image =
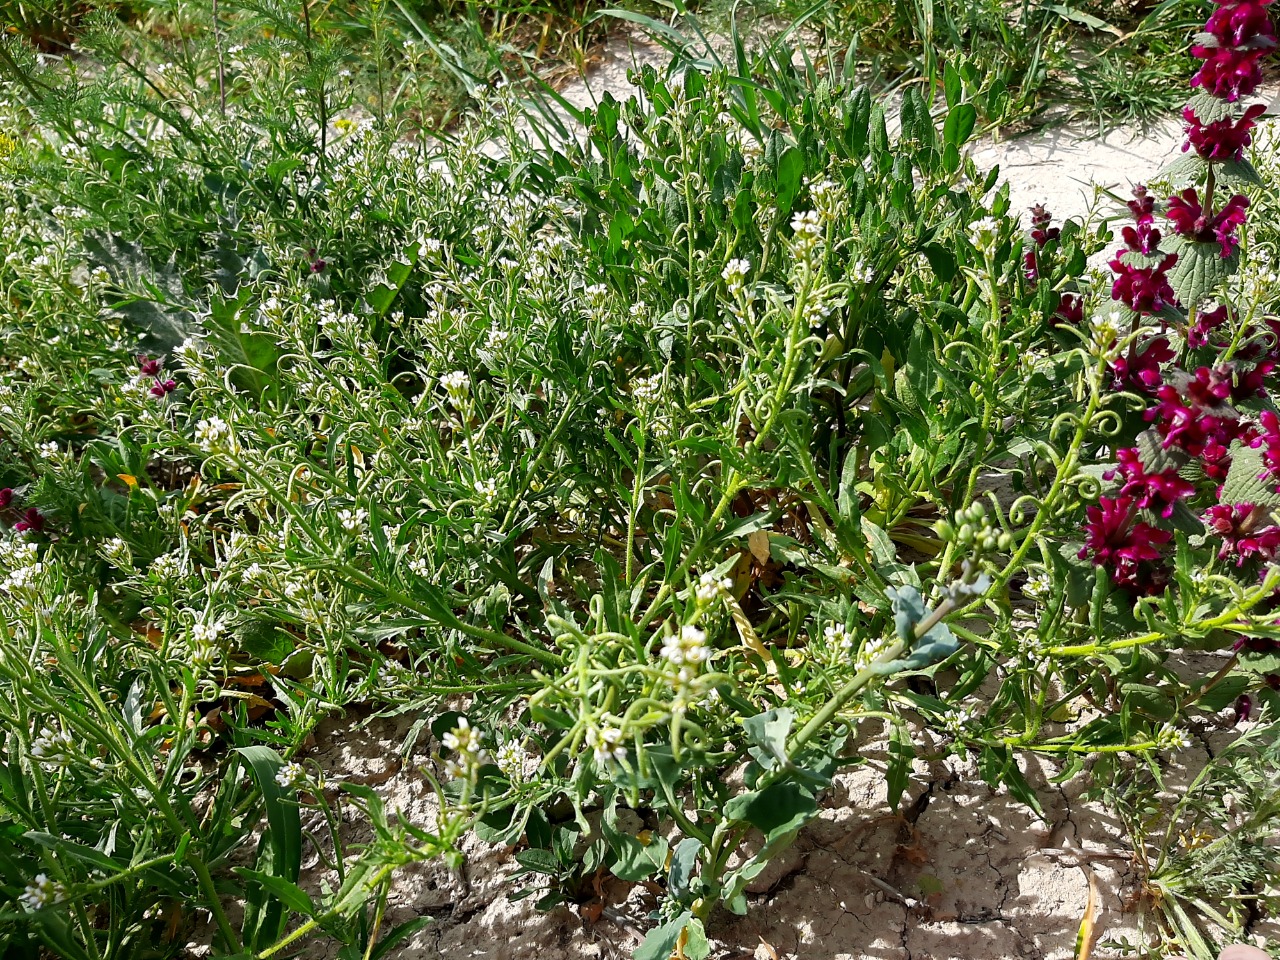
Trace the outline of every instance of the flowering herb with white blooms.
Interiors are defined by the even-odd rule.
[[[1277,850],[1263,842],[1275,795],[1280,669],[1280,456],[1276,163],[1248,157],[1271,134],[1251,99],[1275,34],[1260,0],[1218,3],[1191,53],[1199,59],[1183,154],[1113,211],[1086,223],[1010,208],[1008,189],[965,154],[981,105],[957,76],[931,92],[905,85],[897,118],[839,70],[819,76],[778,45],[728,64],[715,54],[636,72],[637,97],[571,111],[580,136],[555,136],[562,114],[510,87],[476,91],[484,110],[428,137],[408,112],[355,99],[357,58],[271,7],[221,19],[218,39],[176,31],[158,70],[120,19],[94,15],[81,45],[93,71],[0,37],[0,128],[22,134],[0,152],[0,330],[0,954],[106,960],[172,955],[203,937],[217,956],[392,955],[401,935],[382,922],[401,867],[428,858],[460,865],[466,832],[513,849],[520,897],[600,909],[606,880],[642,903],[643,957],[704,960],[713,937],[753,906],[757,878],[834,799],[833,778],[850,765],[883,771],[888,815],[912,808],[912,762],[945,757],[1039,813],[1028,760],[1082,780],[1132,828],[1134,855],[1166,947],[1193,956],[1276,908]],[[333,725],[371,714],[405,719],[406,735],[386,751],[432,800],[433,815],[387,809],[385,787],[324,767]],[[1228,816],[1216,790],[1154,814],[1162,765],[1212,734],[1241,738],[1205,775],[1248,809]],[[1171,854],[1152,840],[1158,820],[1171,838],[1193,821],[1204,846]]]

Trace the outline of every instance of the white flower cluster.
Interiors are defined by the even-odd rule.
[[[736,258],[728,261],[722,271],[721,276],[725,281],[730,295],[735,299],[739,298],[745,293],[746,285],[746,280],[751,270],[751,262],[741,258]]]
[[[730,595],[734,582],[728,577],[717,579],[712,572],[708,571],[701,575],[695,587],[695,595],[698,601],[703,604],[709,604]]]
[[[485,506],[493,506],[497,500],[498,494],[497,482],[491,478],[484,479],[477,479],[473,484],[473,490]]]
[[[205,453],[231,452],[235,446],[231,429],[224,419],[218,416],[214,416],[209,418],[200,420],[197,424],[194,435],[197,443]]]
[[[810,210],[796,213],[792,218],[791,227],[793,231],[792,246],[796,253],[803,256],[808,254],[814,250],[822,236],[823,231],[821,218],[817,211]]]
[[[440,382],[445,389],[450,403],[457,408],[461,407],[468,395],[470,387],[470,378],[464,371],[453,371],[442,376]]]
[[[443,736],[442,745],[453,753],[444,763],[445,771],[448,776],[461,779],[469,779],[479,767],[489,761],[483,746],[481,732],[471,726],[466,717],[461,717],[454,728]]]
[[[627,758],[627,750],[623,742],[624,736],[620,729],[610,726],[599,727],[595,725],[589,729],[587,740],[596,764],[605,764],[612,761],[621,762]]]
[[[276,783],[283,789],[299,790],[307,784],[308,778],[306,770],[301,763],[292,761],[283,765],[275,776]]]
[[[1191,740],[1187,733],[1169,723],[1164,723],[1155,736],[1155,741],[1160,748],[1170,750],[1185,749],[1191,747]]]
[[[977,718],[974,712],[967,707],[948,714],[942,718],[942,723],[945,730],[954,736],[958,737],[964,734],[967,728],[971,726]]]
[[[66,731],[46,724],[33,741],[30,750],[31,757],[47,772],[55,772],[67,769],[73,764],[76,758],[75,739]]]
[[[659,654],[668,663],[677,668],[675,680],[678,686],[686,686],[692,682],[701,666],[709,660],[712,652],[707,640],[705,632],[696,626],[685,625],[680,628],[679,632],[666,638]]]
[[[162,581],[174,581],[188,574],[186,562],[180,552],[175,551],[155,557],[150,567],[151,573],[158,579]]]
[[[638,378],[632,382],[632,396],[639,403],[647,405],[654,403],[661,395],[663,375],[660,373],[647,377]]]
[[[114,566],[122,570],[132,569],[133,561],[132,554],[129,546],[121,537],[112,537],[104,542],[101,546],[100,551],[103,557]]]
[[[987,254],[993,253],[999,243],[1000,233],[998,221],[992,217],[988,216],[974,222],[970,225],[968,235],[972,244],[980,253]]]
[[[523,778],[527,761],[531,758],[531,753],[518,741],[513,739],[505,742],[496,750],[495,762],[502,772],[512,781]]]
[[[369,515],[367,510],[363,508],[345,508],[337,511],[337,518],[344,531],[353,536],[357,536],[364,531]]]
[[[859,651],[855,661],[855,672],[860,672],[869,668],[872,664],[892,642],[889,638],[881,637],[868,640]]]
[[[851,650],[854,641],[844,624],[834,623],[825,627],[823,633],[824,639],[830,648],[844,652]]]
[[[873,267],[867,264],[865,260],[859,258],[850,268],[848,272],[849,279],[853,282],[863,284],[870,284],[874,282],[875,278],[875,272]]]
[[[66,898],[66,888],[60,883],[51,879],[45,874],[41,873],[25,886],[23,891],[19,896],[19,902],[27,912],[34,912],[61,901]]]

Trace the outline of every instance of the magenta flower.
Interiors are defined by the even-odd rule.
[[[1098,505],[1086,508],[1087,520],[1085,524],[1086,544],[1078,554],[1081,559],[1091,556],[1096,565],[1109,567],[1112,580],[1116,585],[1139,592],[1150,593],[1158,589],[1161,578],[1159,571],[1150,567],[1151,562],[1159,560],[1161,554],[1157,548],[1171,540],[1172,533],[1152,527],[1144,522],[1132,523],[1137,504],[1133,497],[1101,498]]]
[[[1222,48],[1211,50],[1204,46],[1193,47],[1193,52],[1198,49],[1210,54],[1203,65],[1190,82],[1192,86],[1199,86],[1212,96],[1232,102],[1243,96],[1252,96],[1261,80],[1261,69],[1259,61],[1265,50],[1233,50]]]
[[[1157,253],[1161,237],[1161,232],[1148,222],[1141,223],[1136,226],[1126,226],[1121,229],[1122,238],[1130,251],[1145,254]]]
[[[1133,215],[1137,225],[1151,224],[1154,220],[1154,207],[1155,199],[1149,192],[1144,184],[1135,184],[1132,191],[1134,199],[1127,202],[1127,206]]]
[[[1241,0],[1235,3],[1220,5],[1210,16],[1191,51],[1192,55],[1200,59],[1209,59],[1220,50],[1226,49],[1264,51],[1274,48],[1276,44],[1275,31],[1264,5],[1253,0]]]
[[[1280,549],[1280,527],[1266,521],[1270,518],[1266,511],[1250,503],[1235,504],[1220,504],[1210,507],[1203,517],[1211,533],[1221,537],[1223,542],[1218,553],[1219,559],[1236,558],[1236,565],[1240,566],[1253,557],[1268,561],[1274,558]]]
[[[1179,196],[1169,198],[1166,215],[1179,234],[1197,242],[1219,242],[1221,258],[1229,257],[1240,241],[1235,235],[1236,229],[1244,223],[1246,218],[1245,210],[1249,205],[1248,197],[1238,194],[1232,196],[1218,213],[1214,214],[1202,207],[1195,188],[1187,188]]]
[[[1249,429],[1238,417],[1234,409],[1216,399],[1215,393],[1221,389],[1211,382],[1203,382],[1194,379],[1188,384],[1189,394],[1186,398],[1173,385],[1163,385],[1156,390],[1157,404],[1145,413],[1145,419],[1154,422],[1165,449],[1176,447],[1193,457],[1202,457],[1207,451],[1211,457],[1220,458],[1218,447],[1228,448],[1233,440],[1249,437]]]
[[[1186,127],[1187,139],[1183,147],[1184,152],[1193,148],[1198,155],[1208,161],[1239,161],[1243,156],[1244,149],[1252,143],[1251,130],[1255,127],[1257,119],[1266,109],[1264,104],[1254,104],[1238,119],[1224,119],[1203,125],[1190,105],[1184,106],[1183,115],[1187,123]]]
[[[21,520],[14,524],[14,530],[18,532],[25,532],[29,531],[38,533],[44,531],[46,522],[45,518],[36,508],[32,507],[25,512]]]
[[[1187,341],[1189,346],[1195,348],[1207,345],[1210,341],[1210,333],[1220,327],[1230,319],[1231,315],[1228,307],[1223,303],[1211,311],[1199,310],[1196,314],[1195,323],[1189,326],[1187,332]]]
[[[1113,389],[1120,390],[1126,389],[1149,393],[1157,389],[1163,382],[1160,364],[1174,360],[1175,354],[1165,337],[1156,337],[1147,342],[1141,353],[1131,352],[1130,357],[1119,357],[1110,364],[1115,376]]]
[[[1246,721],[1250,719],[1252,708],[1252,698],[1247,694],[1241,694],[1237,699],[1233,709],[1234,717],[1231,724],[1236,725],[1243,721]]]
[[[0,509],[8,508],[12,503],[14,496],[14,492],[12,488],[6,488],[8,487],[0,489]]]
[[[1052,321],[1056,323],[1060,322],[1072,324],[1080,324],[1084,318],[1083,310],[1084,306],[1083,297],[1068,293],[1062,295]]]
[[[1264,410],[1257,416],[1262,431],[1254,440],[1251,446],[1263,448],[1262,458],[1267,471],[1274,476],[1280,475],[1280,419],[1274,411]]]
[[[1148,473],[1142,462],[1137,447],[1117,450],[1118,467],[1104,473],[1104,479],[1112,481],[1118,474],[1124,482],[1117,493],[1122,497],[1133,497],[1137,508],[1158,510],[1164,518],[1170,517],[1177,502],[1195,494],[1195,486],[1179,476],[1176,469],[1171,468],[1153,473]]]
[[[1165,273],[1177,262],[1177,254],[1168,255],[1158,266],[1140,268],[1125,264],[1119,254],[1109,264],[1117,275],[1112,287],[1112,298],[1124,303],[1135,312],[1147,315],[1160,312],[1168,305],[1176,303],[1176,298]]]
[[[149,376],[155,381],[149,392],[153,396],[159,399],[176,390],[177,384],[173,379],[160,379],[163,371],[163,358],[149,358],[145,355],[140,355],[138,359],[140,366],[140,373],[145,376]]]

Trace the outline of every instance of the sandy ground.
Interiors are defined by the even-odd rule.
[[[1022,767],[1045,807],[1043,820],[1005,793],[985,786],[972,762],[962,758],[926,764],[918,761],[898,814],[887,810],[884,740],[875,720],[852,747],[865,763],[839,776],[824,800],[821,816],[750,886],[750,910],[745,918],[718,912],[709,928],[716,960],[975,960],[979,958],[1062,960],[1075,956],[1075,938],[1095,886],[1096,959],[1123,957],[1122,943],[1150,943],[1143,927],[1141,868],[1122,826],[1104,806],[1084,799],[1087,775],[1053,786],[1054,764],[1034,760]],[[469,839],[464,844],[466,864],[456,873],[437,861],[410,866],[399,873],[388,901],[388,925],[428,914],[435,920],[394,952],[405,960],[608,960],[630,957],[655,901],[643,886],[616,882],[603,888],[608,906],[602,917],[568,905],[539,914],[532,900],[510,901],[513,850]],[[321,726],[311,758],[331,777],[372,784],[391,810],[430,830],[439,809],[421,770],[432,767],[433,744],[426,737],[402,760],[398,750],[410,727],[410,719],[368,719],[353,715]],[[1167,785],[1186,784],[1232,733],[1208,728],[1194,746],[1161,761]],[[358,844],[369,839],[366,826],[352,815],[345,840]],[[309,960],[332,960],[337,947],[316,943],[304,954]],[[315,860],[305,865],[304,884],[314,885],[325,872]],[[1272,921],[1252,931],[1259,944],[1280,934]]]
[[[1141,866],[1121,826],[1106,808],[1084,800],[1087,775],[1059,786],[1048,783],[1056,768],[1033,762],[1024,770],[1044,803],[1044,821],[1007,795],[989,790],[970,761],[918,762],[899,815],[887,810],[882,741],[873,725],[859,751],[866,763],[839,777],[824,801],[822,816],[752,885],[749,916],[716,915],[710,928],[716,960],[971,960],[978,957],[1059,960],[1075,956],[1075,938],[1095,887],[1097,958],[1124,957],[1123,945],[1150,942],[1143,929]],[[629,957],[648,922],[653,897],[642,886],[619,883],[605,890],[608,906],[598,918],[568,906],[538,914],[530,899],[512,903],[513,851],[471,839],[465,842],[466,864],[456,873],[437,861],[407,867],[399,873],[388,901],[388,925],[429,914],[435,921],[393,952],[404,960],[558,960]],[[1169,123],[1136,139],[1118,132],[1099,139],[1080,128],[1065,127],[1000,142],[981,140],[970,147],[979,167],[1000,166],[1016,210],[1044,202],[1058,219],[1084,216],[1100,205],[1094,185],[1127,193],[1133,181],[1149,177],[1178,155],[1182,140],[1180,124]],[[351,778],[374,786],[392,810],[427,828],[434,826],[438,805],[420,770],[431,763],[432,744],[424,740],[403,757],[398,753],[411,721],[349,717],[324,724],[311,757],[333,778]],[[607,90],[621,100],[635,92],[626,75],[635,64],[665,64],[666,53],[639,40],[613,42],[587,80],[570,84],[562,93],[574,106],[588,106]],[[1187,783],[1209,755],[1211,735],[1166,763],[1170,783]],[[310,960],[330,960],[337,948],[315,942],[304,955]],[[367,829],[353,816],[346,835],[350,844],[369,840]],[[1280,939],[1280,930],[1258,928],[1254,940]],[[317,885],[324,870],[313,860],[306,880]]]

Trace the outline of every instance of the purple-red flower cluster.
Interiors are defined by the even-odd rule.
[[[1212,506],[1206,511],[1205,521],[1210,531],[1222,539],[1218,555],[1219,559],[1236,558],[1236,565],[1240,566],[1253,556],[1265,561],[1273,560],[1280,548],[1280,526],[1270,523],[1268,512],[1250,503],[1220,504]]]
[[[1042,204],[1037,204],[1031,208],[1032,215],[1030,237],[1034,245],[1023,254],[1026,278],[1030,281],[1036,281],[1040,275],[1039,252],[1048,242],[1059,239],[1061,233],[1060,228],[1050,226],[1052,216]]]
[[[1161,554],[1158,548],[1169,541],[1173,535],[1141,521],[1134,522],[1138,503],[1134,497],[1122,496],[1117,498],[1100,497],[1098,505],[1086,508],[1087,521],[1085,525],[1086,543],[1079,553],[1081,559],[1091,556],[1095,564],[1110,568],[1112,583],[1135,592],[1148,594],[1159,592],[1165,581],[1165,574],[1158,564]]]
[[[1191,82],[1213,96],[1232,102],[1241,97],[1253,94],[1261,79],[1260,60],[1276,46],[1275,31],[1266,7],[1271,0],[1240,0],[1236,2],[1220,4],[1212,14],[1191,50],[1192,55],[1205,61]]]
[[[1227,258],[1240,242],[1234,231],[1245,222],[1249,199],[1241,194],[1232,195],[1216,214],[1204,208],[1195,189],[1187,187],[1179,196],[1171,197],[1168,202],[1166,215],[1178,234],[1197,242],[1218,242],[1220,246],[1220,257]]]
[[[33,506],[18,514],[19,518],[13,525],[13,529],[18,532],[43,532],[46,524],[46,518]],[[0,510],[7,510],[12,506],[15,496],[15,491],[11,488],[0,488]]]
[[[1140,353],[1135,347],[1127,357],[1119,357],[1110,363],[1115,376],[1112,389],[1121,390],[1131,390],[1143,393],[1152,393],[1163,384],[1163,375],[1159,366],[1174,359],[1175,355],[1166,337],[1155,337],[1146,342]]]
[[[138,360],[141,375],[153,378],[154,382],[150,389],[151,395],[159,399],[164,397],[175,390],[178,384],[172,379],[162,379],[163,369],[163,361],[159,358],[150,358],[146,355],[138,355]]]
[[[1183,147],[1184,152],[1192,148],[1203,159],[1211,162],[1236,161],[1242,160],[1244,149],[1252,143],[1251,131],[1256,125],[1256,121],[1265,111],[1265,104],[1255,104],[1249,107],[1242,116],[1236,119],[1226,118],[1206,124],[1202,123],[1189,103],[1183,110],[1183,116],[1186,121],[1187,139]]]
[[[1177,502],[1195,494],[1195,485],[1179,476],[1175,467],[1155,472],[1148,472],[1142,462],[1138,448],[1128,448],[1117,451],[1118,467],[1103,474],[1105,480],[1113,480],[1118,474],[1123,481],[1119,491],[1120,497],[1133,497],[1137,508],[1158,510],[1163,517],[1170,518]]]

